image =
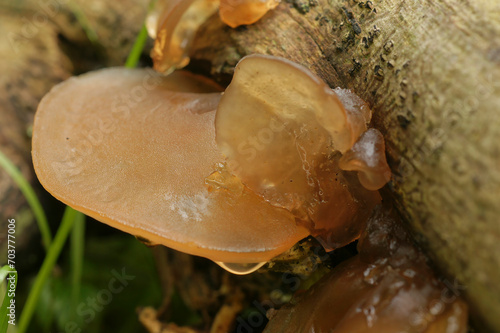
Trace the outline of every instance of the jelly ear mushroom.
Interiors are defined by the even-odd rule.
[[[189,62],[188,54],[195,34],[201,24],[216,12],[220,5],[220,16],[222,21],[233,28],[242,25],[251,24],[259,20],[265,13],[279,4],[280,0],[175,0],[163,1],[159,0],[156,4],[154,9],[148,16],[146,23],[149,35],[156,40],[151,53],[155,70],[167,74],[173,70],[185,67]]]
[[[349,151],[345,153],[339,161],[339,165],[343,170],[354,171],[358,171],[358,177],[361,184],[366,188],[372,190],[377,190],[383,187],[391,178],[391,172],[386,160],[385,153],[385,143],[382,135],[378,130],[371,128],[364,133]]]
[[[176,69],[185,67],[189,62],[188,53],[195,34],[199,26],[209,17],[215,13],[219,5],[219,0],[172,0],[170,1],[158,1],[155,8],[149,15],[147,21],[148,32],[151,37],[155,39],[154,47],[151,51],[151,58],[153,59],[154,69],[162,73],[168,73]]]
[[[322,80],[305,68],[285,59],[263,55],[253,55],[243,58],[236,66],[233,79],[220,101],[216,116],[216,139],[219,149],[227,158],[228,167],[246,186],[272,204],[289,210],[305,223],[314,236],[320,236],[331,245],[326,248],[340,247],[358,238],[363,223],[372,209],[380,200],[378,193],[363,188],[358,182],[352,182],[349,175],[339,168],[338,160],[342,154],[350,150],[366,129],[372,112],[360,98],[347,91],[337,94]]]
[[[334,150],[344,153],[352,147],[358,138],[366,129],[366,119],[371,117],[360,112],[347,112],[337,96],[323,81],[306,69],[286,59],[263,55],[251,55],[242,59],[236,67],[232,82],[227,88],[218,107],[216,118],[216,139],[221,152],[228,158],[230,167],[252,190],[261,187],[295,187],[307,184],[312,180],[307,178],[306,163],[320,157]]]
[[[219,13],[222,21],[231,27],[235,28],[241,25],[247,25],[255,23],[261,18],[270,10],[275,8],[280,2],[280,0],[221,0]]]
[[[274,207],[241,185],[238,179],[225,173],[218,173],[223,157],[216,147],[214,129],[215,109],[221,94],[217,85],[192,75],[176,72],[166,78],[146,70],[115,69],[97,71],[70,79],[55,87],[43,99],[36,114],[33,132],[33,162],[40,182],[51,194],[68,205],[102,222],[131,234],[151,244],[161,244],[191,254],[226,263],[228,268],[238,272],[238,268],[246,267],[250,270],[259,266],[246,264],[266,261],[283,252],[307,235],[307,229],[296,225],[294,216],[285,210]]]
[[[306,332],[356,333],[388,333],[411,332],[436,333],[444,332],[467,333],[468,310],[466,303],[439,281],[427,264],[427,259],[413,244],[408,234],[401,225],[401,221],[393,216],[389,208],[379,206],[368,222],[366,231],[362,233],[358,248],[359,254],[335,267],[318,282],[292,302],[273,313],[263,333]],[[454,297],[443,297],[449,293]]]

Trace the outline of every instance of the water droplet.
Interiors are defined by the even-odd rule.
[[[218,261],[214,262],[217,264],[227,271],[234,274],[239,275],[244,275],[249,274],[256,271],[257,270],[267,263],[268,262],[252,263],[233,263],[217,262]]]

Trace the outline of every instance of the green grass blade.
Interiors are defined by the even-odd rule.
[[[148,36],[147,30],[145,26],[146,25],[143,25],[126,60],[125,65],[126,68],[135,68],[137,65],[147,40]]]
[[[43,287],[51,273],[52,270],[60,254],[64,244],[72,228],[76,218],[80,213],[68,206],[65,211],[62,221],[52,244],[49,249],[31,290],[29,294],[19,320],[19,325],[17,333],[25,333],[27,330],[36,306]]]
[[[8,307],[10,304],[10,300],[14,298],[14,297],[9,296],[9,293],[13,291],[9,289],[9,284],[8,282],[4,298],[0,307],[0,318],[3,318],[0,321],[0,333],[5,333],[7,330],[10,318],[6,316],[9,312]],[[10,268],[7,264],[0,269],[0,283],[6,279],[10,272],[15,272],[15,269]],[[15,276],[15,280],[14,293],[17,286],[18,277],[17,272],[12,276]]]
[[[14,271],[16,270],[12,268],[8,265],[4,265],[0,270],[0,282],[1,282],[6,278],[9,273]]]
[[[72,297],[71,295],[73,309],[74,308],[75,310],[80,296],[84,251],[85,227],[85,215],[79,212],[75,217],[75,219],[71,234],[71,249],[70,247],[71,255],[70,254],[71,262],[71,280],[73,289],[72,290]]]
[[[42,241],[45,248],[47,250],[51,244],[52,238],[48,222],[44,211],[33,189],[29,183],[24,177],[18,168],[8,158],[4,153],[0,151],[0,165],[12,178],[19,187],[31,208],[35,216],[42,237]]]
[[[98,36],[96,32],[91,26],[87,18],[84,13],[79,6],[75,1],[70,1],[69,6],[76,19],[89,40],[92,44],[97,44],[98,42]]]

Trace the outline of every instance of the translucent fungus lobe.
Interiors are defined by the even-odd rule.
[[[336,267],[309,290],[293,302],[274,313],[264,333],[302,332],[365,333],[390,333],[411,332],[434,333],[465,333],[467,329],[467,306],[464,301],[452,294],[443,283],[439,282],[427,265],[425,257],[411,243],[408,236],[397,221],[385,211],[379,210],[375,216],[369,220],[368,228],[362,235],[358,246],[359,254]]]
[[[220,5],[220,16],[223,22],[233,28],[243,25],[253,24],[260,19],[270,10],[275,8],[280,2],[280,0],[221,0]]]
[[[147,70],[107,69],[73,78],[55,87],[41,102],[35,118],[33,141],[33,160],[38,177],[46,189],[63,202],[101,221],[146,240],[151,244],[162,244],[184,252],[210,258],[232,272],[242,274],[257,269],[262,263],[287,250],[302,238],[312,234],[329,250],[342,246],[358,238],[373,208],[380,200],[378,192],[370,190],[384,185],[390,174],[385,163],[383,139],[376,130],[366,131],[371,112],[364,102],[345,90],[338,96],[325,83],[305,69],[284,59],[266,56],[248,56],[238,64],[233,81],[221,98],[220,87],[211,81],[185,72],[175,72],[165,77]],[[354,173],[345,170],[356,170],[369,189],[360,184]]]
[[[189,63],[188,52],[195,34],[200,25],[217,10],[219,4],[218,0],[173,0],[171,1],[158,1],[155,10],[148,16],[148,30],[151,37],[155,38],[155,43],[151,53],[154,64],[154,69],[163,73],[167,73],[172,71],[177,68],[182,68]]]
[[[216,141],[221,152],[226,156],[229,170],[241,179],[244,185],[277,207],[282,207],[290,211],[307,225],[312,234],[320,238],[325,246],[329,249],[347,244],[358,237],[363,225],[373,208],[380,201],[378,193],[369,190],[362,186],[339,166],[341,155],[350,151],[366,130],[372,112],[361,99],[346,90],[340,94],[344,104],[339,99],[338,95],[316,76],[306,69],[285,59],[260,55],[244,57],[238,64],[232,81],[221,99],[216,114]],[[357,159],[363,160],[368,154],[362,145],[357,154],[349,153],[351,164]],[[371,158],[385,163],[385,152],[377,148]],[[369,165],[361,171],[375,175],[381,170]],[[386,184],[387,180],[376,185]]]
[[[381,133],[374,129],[369,129],[363,134],[350,150],[343,155],[339,162],[339,166],[344,170],[354,171],[358,171],[358,177],[362,185],[366,188],[372,190],[378,190],[390,180],[391,176],[391,172],[387,164],[385,157],[385,145],[383,137]]]
[[[146,70],[115,69],[102,70],[71,79],[55,87],[41,102],[35,118],[33,141],[33,162],[39,179],[44,187],[61,201],[109,225],[148,240],[152,244],[162,244],[184,252],[209,258],[215,261],[234,263],[249,263],[266,261],[283,252],[307,235],[307,230],[295,224],[295,219],[290,212],[272,206],[248,189],[238,186],[239,192],[206,184],[205,179],[213,173],[224,159],[215,145],[214,128],[215,109],[220,97],[217,86],[206,80],[184,73],[176,73],[165,78]]]
[[[259,20],[265,13],[279,4],[280,0],[158,0],[153,11],[148,15],[147,24],[149,35],[156,40],[151,53],[155,70],[167,74],[175,69],[184,68],[189,62],[188,54],[194,37],[200,25],[216,12],[220,5],[219,13],[223,22],[232,27],[251,24]]]

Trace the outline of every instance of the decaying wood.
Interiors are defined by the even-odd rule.
[[[465,293],[477,322],[494,331],[500,330],[500,204],[500,61],[500,3],[495,0],[427,0],[421,1],[381,0],[363,1],[341,0],[297,0],[284,2],[255,25],[233,29],[224,26],[215,16],[200,29],[192,53],[191,68],[204,72],[225,83],[230,79],[234,66],[243,55],[261,53],[285,57],[309,68],[331,85],[349,88],[371,104],[374,112],[373,126],[384,132],[389,163],[393,172],[393,180],[384,190],[384,199],[393,201],[414,232],[419,243],[428,250],[437,267],[451,278],[460,293]]]

